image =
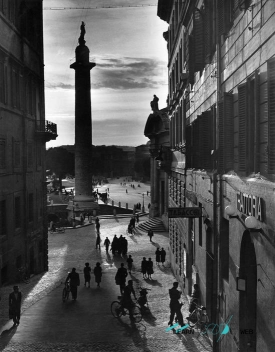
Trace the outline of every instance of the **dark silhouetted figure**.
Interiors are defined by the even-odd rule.
[[[148,263],[145,257],[143,257],[143,259],[141,263],[141,271],[143,275],[143,278],[146,279],[147,277],[147,263]]]
[[[72,270],[68,275],[65,282],[70,282],[70,289],[72,296],[73,300],[76,300],[77,298],[77,288],[80,284],[80,281],[79,274],[77,273],[75,268],[72,268]]]
[[[95,282],[96,282],[98,287],[100,287],[101,280],[102,274],[102,269],[99,262],[97,262],[95,268],[94,267]]]
[[[81,32],[80,35],[79,39],[78,39],[80,46],[81,44],[85,44],[85,42],[84,37],[86,32],[85,28],[85,24],[82,20],[82,23],[80,27]]]
[[[125,268],[124,267],[124,263],[121,263],[121,266],[117,271],[115,278],[116,284],[120,286],[120,291],[122,295],[125,287],[126,279],[126,278],[128,275],[127,269]]]
[[[155,94],[154,97],[152,101],[150,102],[151,108],[153,112],[158,111],[159,111],[158,104],[159,99]]]
[[[96,249],[100,249],[100,245],[101,239],[99,234],[97,234],[96,243]]]
[[[177,290],[178,286],[178,282],[174,282],[173,285],[173,286],[170,290],[169,288],[170,304],[170,319],[168,323],[168,325],[172,326],[173,324],[174,318],[176,313],[177,320],[178,322],[182,327],[184,325],[183,318],[181,311],[182,304],[179,301],[181,294],[181,292]]]
[[[166,258],[166,252],[163,247],[161,250],[161,262],[163,266]]]
[[[158,247],[155,253],[156,255],[156,262],[158,266],[161,260],[161,252],[159,248]]]
[[[85,266],[83,271],[84,273],[84,278],[85,282],[84,285],[86,288],[86,283],[88,283],[88,287],[90,287],[91,273],[91,267],[90,267],[88,262],[84,264],[86,265]]]
[[[107,236],[104,242],[105,248],[106,248],[106,252],[108,252],[110,243],[110,240],[108,238]]]
[[[148,278],[151,279],[152,279],[151,275],[154,273],[153,268],[153,260],[152,262],[151,258],[149,258],[147,264],[147,270]]]
[[[150,239],[150,242],[152,242],[152,238],[154,234],[151,228],[148,232],[148,235]]]
[[[13,286],[13,291],[9,296],[9,317],[13,319],[14,325],[18,324],[19,326],[20,321],[21,309],[21,305],[22,295],[20,291],[19,292],[19,288],[16,284],[16,286]]]

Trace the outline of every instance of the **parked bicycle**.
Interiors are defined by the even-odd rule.
[[[70,284],[69,282],[65,282],[65,287],[63,288],[62,295],[62,301],[64,302],[69,299],[70,289]]]
[[[113,301],[111,304],[111,311],[112,315],[116,318],[120,318],[123,314],[123,316],[129,315],[130,317],[130,312],[127,308],[122,306],[121,302],[122,296],[118,296],[118,301]],[[134,303],[133,303],[131,308],[131,312],[132,320],[134,323],[139,323],[142,319],[142,315],[140,307]]]
[[[204,330],[205,326],[205,325],[209,323],[209,319],[206,311],[206,307],[202,306],[196,304],[196,308],[195,308],[187,319],[188,323],[191,328],[200,328],[200,330]]]

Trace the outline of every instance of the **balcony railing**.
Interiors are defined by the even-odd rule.
[[[36,129],[36,136],[41,140],[45,142],[45,143],[50,141],[51,140],[55,140],[57,137],[57,126],[56,124],[46,120],[45,122],[40,122],[42,123],[37,122]]]

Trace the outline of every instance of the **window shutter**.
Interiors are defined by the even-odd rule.
[[[204,66],[204,34],[203,21],[201,12],[197,9],[195,9],[194,14],[194,50],[195,68],[194,66],[195,72],[202,70]]]
[[[192,86],[194,83],[194,62],[195,58],[194,51],[194,42],[193,37],[194,36],[190,35],[188,37],[188,45],[187,62],[187,70],[189,74],[189,82]]]
[[[233,94],[229,93],[225,93],[224,96],[224,143],[225,141],[224,150],[225,168],[225,172],[230,171],[228,170],[233,170],[234,166],[234,123],[233,102]]]
[[[186,143],[186,166],[187,168],[191,168],[192,166],[192,143],[191,145],[192,139],[192,129],[191,125],[187,125],[189,126],[186,126],[186,131],[185,135]]]
[[[239,171],[246,172],[247,170],[247,120],[246,122],[247,116],[247,93],[246,84],[245,84],[238,86],[238,103],[239,125]]]
[[[192,126],[193,125],[192,141],[193,153],[192,167],[197,168],[198,168],[199,162],[199,154],[200,150],[199,141],[200,136],[199,135],[199,123],[198,118],[193,122]]]
[[[267,62],[267,66],[268,88],[268,173],[271,173],[269,174],[275,173],[275,61],[274,59]]]
[[[212,28],[213,24],[212,13],[211,3],[210,1],[206,1],[205,5],[204,18],[204,49],[205,59],[205,63],[209,64],[211,62],[212,46]]]
[[[213,140],[212,129],[213,124],[212,123],[212,115],[211,111],[207,111],[202,113],[201,123],[202,127],[203,134],[202,137],[202,153],[200,157],[202,162],[201,167],[205,169],[212,169],[211,154]]]

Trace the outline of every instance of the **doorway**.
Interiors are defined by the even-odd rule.
[[[245,229],[241,244],[239,277],[246,280],[246,287],[245,291],[240,291],[239,298],[239,325],[240,329],[239,334],[240,351],[245,352],[256,352],[256,321],[257,299],[257,266],[255,248],[249,231]],[[244,333],[245,330],[250,332],[248,333]]]

